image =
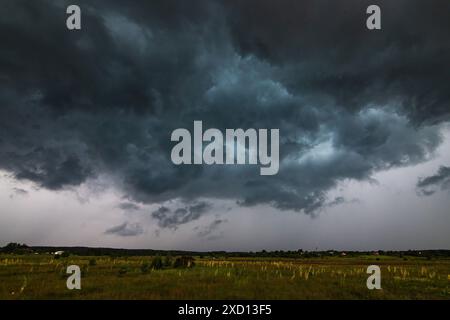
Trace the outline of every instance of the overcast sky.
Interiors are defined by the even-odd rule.
[[[36,245],[74,245],[167,249],[214,250],[341,249],[349,250],[450,248],[450,76],[450,1],[375,1],[382,9],[382,30],[366,30],[366,7],[374,1],[218,1],[214,0],[196,1],[40,1],[4,0],[0,24],[0,245],[13,241]],[[172,131],[177,128],[193,128],[193,120],[202,120],[204,128],[280,128],[280,170],[276,176],[260,176],[258,166],[174,165],[170,159]],[[82,31],[69,31],[66,27],[66,6],[77,3],[82,9]]]

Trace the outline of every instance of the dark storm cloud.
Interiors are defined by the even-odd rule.
[[[327,193],[340,181],[348,179],[367,180],[373,173],[394,167],[411,165],[427,160],[442,141],[437,124],[448,120],[450,95],[448,76],[450,57],[448,37],[450,3],[446,1],[376,1],[382,8],[382,31],[368,31],[365,27],[367,1],[189,1],[77,1],[82,9],[82,31],[70,32],[65,28],[65,7],[69,2],[16,0],[3,2],[0,29],[2,48],[0,55],[0,167],[14,174],[16,178],[30,180],[42,187],[55,190],[78,185],[101,174],[111,175],[130,201],[162,204],[152,215],[162,227],[172,228],[198,218],[204,211],[188,206],[176,209],[168,208],[165,203],[175,199],[195,203],[200,198],[234,199],[241,205],[268,204],[280,209],[290,209],[311,213],[328,204]],[[280,128],[281,171],[276,176],[260,177],[255,166],[174,166],[170,159],[170,134],[176,127],[192,128],[193,120],[203,120],[204,127],[229,128]]]
[[[126,222],[122,224],[111,228],[105,231],[105,234],[109,234],[123,236],[123,237],[136,236],[141,234],[144,232],[142,227],[141,225],[136,223],[132,224]]]
[[[383,0],[374,2],[369,0],[341,1],[314,0],[298,1],[292,0],[282,1],[279,6],[268,0],[237,1],[233,1],[233,16],[230,23],[234,41],[241,54],[254,54],[284,69],[279,76],[289,90],[302,95],[311,95],[317,102],[317,96],[330,99],[335,103],[343,105],[348,109],[360,109],[369,104],[390,104],[395,102],[416,121],[439,121],[441,117],[448,117],[450,93],[446,68],[450,62],[447,38],[450,25],[448,17],[449,3],[444,0],[434,0],[429,2],[404,0],[396,1]],[[369,31],[364,27],[367,15],[363,14],[370,4],[377,4],[382,9],[382,31]]]
[[[436,174],[423,178],[419,178],[417,185],[418,193],[422,195],[428,196],[434,194],[438,190],[450,190],[450,167],[441,166]]]

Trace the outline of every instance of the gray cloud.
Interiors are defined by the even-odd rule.
[[[436,174],[423,178],[419,178],[416,186],[419,194],[421,195],[428,196],[433,194],[439,190],[450,190],[450,167],[442,166],[438,170]]]
[[[27,195],[28,193],[29,192],[24,189],[20,188],[13,188],[14,193],[17,195]]]
[[[204,237],[208,239],[214,239],[218,236],[213,235],[213,233],[217,231],[221,225],[227,222],[227,220],[225,219],[216,219],[206,226],[202,227],[196,227],[195,230],[197,230],[197,236],[204,238]]]
[[[211,208],[210,204],[206,202],[200,202],[194,204],[183,207],[172,209],[165,206],[161,206],[156,210],[152,212],[151,216],[158,221],[159,227],[163,228],[167,228],[176,229],[180,225],[196,220],[199,218]]]
[[[365,11],[368,1],[330,3],[326,1],[251,1],[197,1],[187,4],[177,0],[127,3],[120,1],[78,1],[83,11],[83,29],[79,32],[66,31],[63,6],[69,2],[34,2],[18,0],[5,2],[3,9],[8,13],[0,22],[0,35],[5,49],[0,54],[0,168],[13,173],[16,178],[33,181],[40,187],[56,190],[77,186],[101,174],[110,175],[130,201],[163,205],[152,214],[162,228],[172,228],[200,217],[204,211],[188,206],[176,209],[167,208],[166,203],[177,198],[194,203],[200,199],[232,199],[245,206],[268,204],[283,210],[295,210],[311,214],[330,203],[326,193],[345,179],[365,180],[378,171],[420,163],[429,159],[442,141],[437,124],[448,121],[450,94],[446,65],[450,65],[450,46],[448,39],[450,2],[446,1],[377,1],[383,11],[383,31],[374,33],[365,29]],[[192,127],[193,120],[203,120],[205,127],[228,128],[280,128],[281,167],[278,176],[259,177],[256,167],[174,166],[170,160],[170,133],[177,127]]]
[[[338,196],[340,197],[337,197],[333,200],[328,203],[329,208],[330,207],[342,204],[344,204],[346,201],[344,197]]]
[[[10,195],[10,197],[11,199],[15,197],[16,196],[26,196],[28,195],[28,191],[24,189],[20,188],[18,188],[14,187],[12,190],[14,193]]]
[[[117,206],[121,209],[125,211],[134,211],[139,210],[139,206],[133,203],[129,202],[123,202],[125,203],[121,203]]]
[[[144,231],[141,225],[137,223],[129,224],[131,223],[126,222],[122,224],[111,228],[106,230],[105,233],[106,234],[116,235],[124,237],[135,236],[142,234]]]
[[[340,196],[336,197],[327,203],[326,206],[326,207],[330,208],[344,204],[351,204],[360,203],[360,200],[356,198],[350,199],[346,199],[345,197]]]

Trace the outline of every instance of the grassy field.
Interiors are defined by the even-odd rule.
[[[450,260],[440,260],[409,257],[405,259],[385,256],[335,257],[308,259],[244,258],[212,259],[195,259],[195,267],[187,269],[166,268],[161,270],[143,270],[142,265],[150,262],[151,257],[134,257],[122,258],[73,256],[57,259],[50,255],[0,255],[0,299],[450,299]],[[66,267],[73,264],[79,265],[82,271],[82,290],[71,290],[66,289]],[[372,264],[380,265],[382,275],[381,279],[382,290],[368,290],[366,286],[366,267]]]

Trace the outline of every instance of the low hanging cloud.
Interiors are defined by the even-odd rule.
[[[211,206],[208,202],[200,202],[188,206],[175,208],[173,209],[163,206],[160,207],[151,214],[152,218],[156,219],[159,227],[163,228],[176,229],[180,225],[185,224],[198,219],[204,214],[207,213]]]
[[[220,228],[221,224],[222,225],[227,222],[229,222],[225,219],[216,219],[207,225],[202,227],[195,227],[197,228],[193,229],[197,231],[197,236],[203,238],[210,240],[216,239],[219,236],[214,233]]]
[[[30,193],[26,190],[21,188],[14,187],[12,190],[13,192],[14,193],[10,195],[10,197],[11,199],[15,197],[16,196],[26,196]]]
[[[106,230],[105,233],[106,234],[112,235],[116,235],[124,237],[136,236],[141,234],[144,233],[143,227],[138,223],[130,223],[126,222],[122,224],[111,228]]]
[[[135,211],[140,209],[141,208],[137,205],[133,203],[129,202],[123,202],[118,205],[119,208],[125,211]]]
[[[3,49],[0,54],[0,169],[10,172],[18,179],[31,181],[43,189],[58,190],[75,187],[101,175],[110,176],[126,198],[135,203],[161,205],[152,215],[162,228],[172,228],[199,218],[205,212],[191,207],[169,208],[166,204],[178,199],[193,203],[203,199],[227,199],[244,206],[265,205],[312,214],[329,204],[328,193],[343,179],[368,180],[374,173],[392,168],[414,165],[429,160],[442,141],[439,125],[450,119],[450,93],[446,66],[450,65],[450,44],[448,40],[450,1],[378,0],[383,13],[382,32],[370,32],[365,27],[365,10],[371,1],[265,1],[231,1],[201,0],[188,3],[174,0],[125,2],[116,0],[78,1],[83,13],[83,29],[72,33],[65,28],[65,7],[70,1],[6,1],[0,29]],[[175,166],[170,159],[170,133],[177,128],[191,128],[194,120],[202,120],[205,127],[226,128],[280,128],[280,172],[274,176],[259,177],[256,166]],[[131,227],[125,223],[108,233],[128,234]]]
[[[442,166],[438,169],[436,174],[427,177],[419,178],[416,186],[419,194],[425,196],[429,196],[435,193],[440,190],[450,190],[450,167]]]

